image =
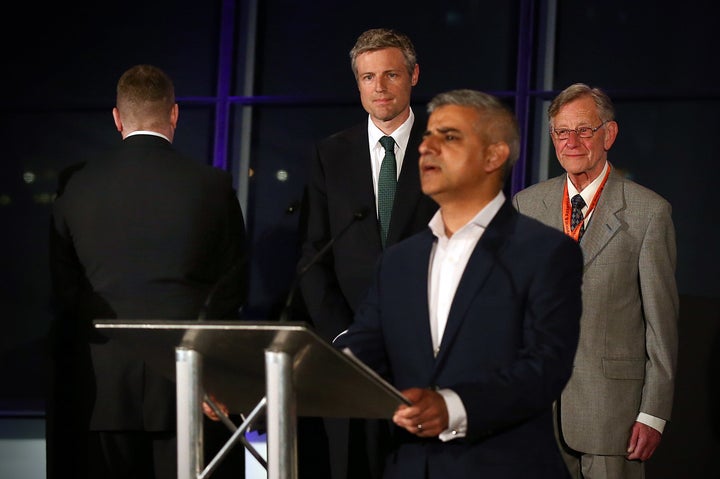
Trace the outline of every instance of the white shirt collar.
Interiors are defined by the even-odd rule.
[[[606,174],[609,164],[606,160],[602,171],[599,176],[595,179],[579,193],[582,197],[586,205],[583,209],[584,213],[591,203],[601,184]],[[568,195],[571,200],[578,192],[569,177],[567,175]]]
[[[414,114],[411,107],[407,120],[388,136],[392,136],[398,147],[401,154],[396,156],[403,158],[409,141],[410,134],[414,120]],[[369,143],[371,151],[378,145],[379,140],[382,136],[386,136],[372,121],[370,115],[368,115],[368,133]]]
[[[486,205],[465,225],[456,231],[453,236],[470,229],[469,224],[479,228],[480,232],[483,232],[497,213],[505,201],[504,191],[500,190],[494,199]],[[442,219],[442,207],[433,216],[428,224],[434,235],[440,239],[447,239],[444,226]]]
[[[148,135],[157,136],[163,138],[169,142],[170,142],[170,139],[166,136],[160,133],[154,131],[142,130],[137,130],[126,135],[126,138],[131,136],[140,135]]]

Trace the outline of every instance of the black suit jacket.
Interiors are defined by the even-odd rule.
[[[175,431],[175,385],[129,355],[123,347],[93,332],[92,321],[99,318],[195,320],[213,287],[217,283],[207,315],[211,318],[235,319],[245,298],[245,230],[242,212],[228,173],[199,163],[176,152],[167,140],[153,135],[136,135],[126,138],[118,148],[107,155],[64,172],[54,205],[50,237],[51,274],[57,310],[51,334],[60,368],[56,384],[78,400],[76,413],[78,422],[85,413],[91,430],[126,430]]]
[[[369,295],[359,308],[353,326],[336,340],[337,348],[349,347],[355,355],[401,390],[412,387],[453,389],[459,396],[467,412],[467,434],[465,438],[442,442],[437,438],[423,439],[395,427],[394,449],[387,457],[384,478],[439,478],[555,479],[569,477],[556,445],[553,432],[552,405],[569,379],[578,342],[581,310],[582,255],[578,244],[562,233],[520,214],[506,201],[489,225],[471,254],[454,296],[437,357],[434,356],[428,307],[428,277],[430,254],[436,238],[428,229],[386,250],[379,263]]]
[[[301,288],[306,306],[314,326],[321,336],[330,340],[351,325],[354,310],[365,295],[370,284],[374,265],[382,251],[379,225],[377,219],[366,121],[353,127],[330,136],[317,144],[311,166],[310,178],[306,194],[306,218],[307,222],[299,268],[307,265],[323,246],[335,238],[331,251],[322,257],[301,279]],[[426,126],[424,119],[416,116],[399,176],[394,205],[387,242],[389,246],[423,229],[437,209],[437,204],[421,192],[418,163],[419,155],[418,149]],[[361,221],[353,219],[359,210],[366,213]],[[354,222],[344,233],[339,234],[350,222]]]

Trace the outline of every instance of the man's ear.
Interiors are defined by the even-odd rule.
[[[485,160],[485,169],[488,174],[502,168],[505,163],[508,159],[510,151],[509,146],[504,142],[497,142],[487,146],[487,154]]]
[[[411,84],[413,87],[416,86],[419,80],[419,66],[420,65],[416,64],[413,70],[413,72],[411,76]]]
[[[174,129],[176,129],[179,116],[179,107],[177,103],[175,103],[172,108],[171,111],[170,119],[171,125]]]
[[[603,144],[605,151],[610,150],[616,139],[618,134],[618,126],[617,122],[613,121],[609,121],[605,126],[605,134]]]
[[[118,132],[122,133],[123,131],[123,126],[119,111],[117,107],[113,107],[112,113],[115,125]]]

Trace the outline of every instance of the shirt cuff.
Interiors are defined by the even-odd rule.
[[[467,432],[467,414],[461,399],[456,392],[449,389],[439,389],[437,392],[443,397],[448,411],[448,420],[449,418],[448,428],[439,434],[439,439],[444,442],[465,437]]]
[[[640,422],[657,430],[662,434],[667,421],[648,414],[640,412],[637,418],[637,422]]]

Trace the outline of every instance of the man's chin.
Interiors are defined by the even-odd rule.
[[[373,117],[378,121],[385,123],[392,121],[398,117],[398,113],[396,113],[376,114],[379,112],[374,112]]]

